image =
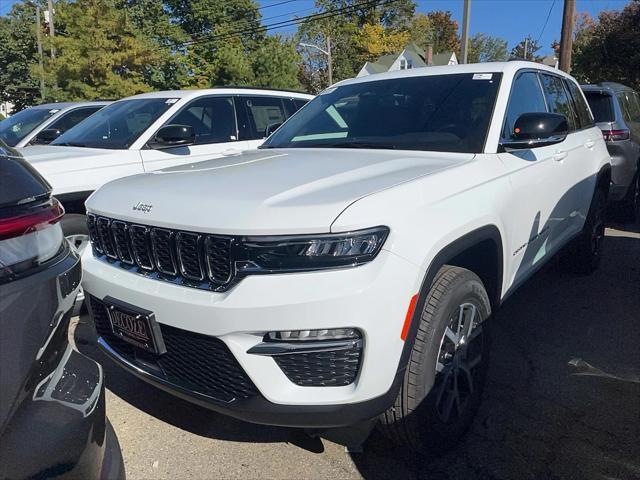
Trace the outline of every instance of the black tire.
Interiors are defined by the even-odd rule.
[[[629,187],[628,193],[622,201],[618,210],[620,221],[624,223],[634,223],[638,218],[640,214],[640,174],[636,174],[635,178]]]
[[[570,271],[580,274],[587,275],[593,273],[599,266],[603,253],[605,229],[605,220],[607,205],[606,193],[600,187],[594,194],[590,208],[581,234],[568,247],[564,257],[564,263]]]
[[[418,328],[401,388],[394,405],[380,417],[380,427],[381,431],[396,444],[422,453],[437,454],[453,446],[469,428],[480,404],[488,367],[489,339],[488,322],[491,312],[489,299],[481,280],[471,271],[458,267],[444,266],[437,274],[430,289],[420,294],[425,300],[420,316]],[[477,326],[472,331],[471,340],[456,346],[446,333],[448,328],[453,332],[462,308],[464,327],[473,322],[473,317],[468,317],[472,309],[469,304],[475,308]],[[468,376],[461,367],[465,360],[474,363]],[[458,392],[459,404],[453,394],[454,390]],[[435,373],[439,363],[440,373]]]

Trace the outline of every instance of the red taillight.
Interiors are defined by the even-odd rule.
[[[628,140],[630,137],[630,131],[625,129],[619,130],[602,130],[603,136],[605,141],[617,141]]]
[[[24,235],[33,232],[60,221],[64,214],[64,209],[57,199],[54,198],[50,204],[29,209],[20,214],[6,218],[0,218],[0,240],[4,240]]]

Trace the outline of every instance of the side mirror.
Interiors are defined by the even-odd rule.
[[[162,149],[195,144],[195,132],[193,127],[188,125],[165,125],[159,129],[154,138],[148,142],[148,147],[155,149]]]
[[[269,136],[283,124],[283,122],[280,122],[278,123],[269,124],[266,128],[265,131],[265,138],[269,137]]]
[[[50,143],[59,137],[63,132],[58,129],[52,128],[50,129],[46,129],[37,134],[31,143],[41,145],[45,144],[45,145]]]
[[[551,145],[559,143],[565,140],[569,129],[566,117],[560,114],[541,112],[525,113],[518,117],[515,123],[511,139],[502,142],[501,145],[506,149],[529,149]]]

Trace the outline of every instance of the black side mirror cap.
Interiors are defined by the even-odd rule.
[[[569,130],[568,125],[567,118],[561,114],[542,112],[535,112],[531,113],[525,113],[519,116],[514,125],[510,140],[501,141],[501,146],[505,149],[528,149],[546,146],[560,143],[565,140]]]
[[[194,128],[189,125],[170,124],[160,128],[152,140],[148,142],[148,146],[153,149],[162,149],[183,146],[188,146],[194,144],[196,139]]]
[[[277,123],[270,124],[266,127],[265,132],[265,138],[269,137],[269,136],[283,124],[283,122],[279,122]]]
[[[59,129],[52,128],[50,129],[46,129],[37,134],[35,138],[30,142],[33,144],[41,145],[50,143],[59,137],[63,132]]]

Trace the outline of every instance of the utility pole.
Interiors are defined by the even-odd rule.
[[[326,39],[327,49],[327,56],[328,74],[328,78],[329,86],[333,84],[333,77],[332,56],[331,39],[330,35],[327,35]]]
[[[528,46],[529,37],[527,37],[525,38],[524,49],[524,59],[527,60]]]
[[[575,0],[564,0],[563,20],[562,25],[560,47],[560,54],[559,65],[560,69],[570,74],[571,68],[572,47],[573,41],[573,21],[575,10]]]
[[[43,63],[43,53],[41,35],[41,21],[40,23],[41,13],[40,6],[36,4],[36,33],[37,45],[38,57],[40,73],[40,92],[41,98],[44,102],[45,94],[44,68]]]
[[[468,52],[469,30],[470,19],[471,9],[471,0],[464,0],[463,20],[462,33],[461,44],[461,48],[462,64],[466,64],[468,59]]]
[[[56,55],[55,47],[53,41],[55,35],[54,18],[54,13],[53,0],[47,0],[48,10],[49,32],[50,37],[52,42],[51,47],[51,58],[54,59]]]

